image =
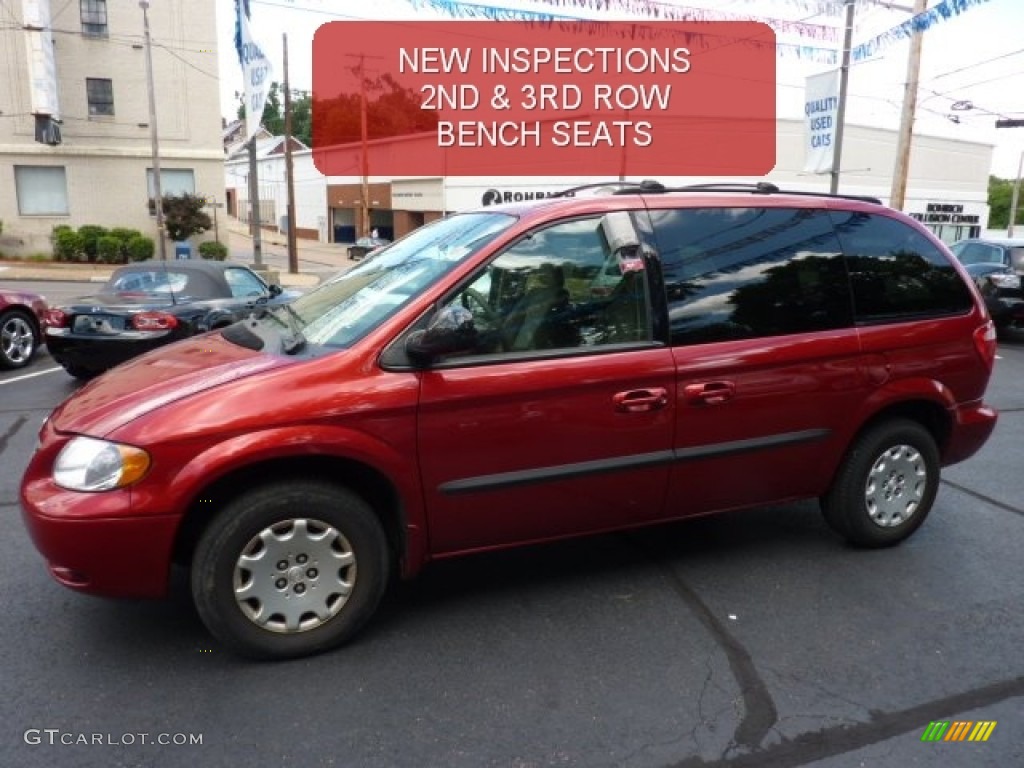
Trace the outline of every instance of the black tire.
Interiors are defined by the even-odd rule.
[[[195,550],[191,573],[192,595],[200,617],[212,634],[226,647],[241,655],[258,659],[284,659],[314,654],[336,647],[351,638],[373,614],[387,586],[390,560],[385,533],[373,510],[364,500],[345,489],[315,481],[290,481],[254,489],[229,502],[204,531]],[[250,587],[250,599],[236,598],[236,585]],[[335,568],[325,567],[327,556],[338,559]],[[251,568],[241,565],[243,554]]]
[[[821,500],[823,514],[830,527],[854,545],[872,548],[892,546],[906,539],[922,524],[930,511],[938,489],[940,470],[938,450],[932,434],[918,423],[907,419],[894,419],[871,426],[859,436],[845,457],[829,491]]]
[[[35,323],[30,315],[21,309],[10,309],[0,315],[0,368],[9,369],[15,369],[24,367],[29,364],[38,347],[39,339],[39,334]]]

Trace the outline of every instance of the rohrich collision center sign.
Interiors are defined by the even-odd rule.
[[[775,42],[772,28],[756,22],[332,22],[318,29],[313,44],[313,127],[314,163],[326,175],[356,175],[349,156],[323,151],[332,145],[363,143],[373,154],[373,175],[617,175],[626,171],[631,177],[685,175],[764,175],[775,165]]]

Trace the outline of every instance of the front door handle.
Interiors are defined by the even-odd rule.
[[[620,392],[613,396],[613,403],[617,411],[626,413],[647,412],[664,408],[668,403],[668,391],[664,388],[649,388]]]
[[[693,404],[715,405],[730,401],[735,395],[735,384],[730,381],[714,381],[697,384],[691,384],[684,387],[684,396],[687,401]]]

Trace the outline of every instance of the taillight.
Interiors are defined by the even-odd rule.
[[[52,308],[45,310],[42,321],[46,327],[52,327],[57,328],[66,327],[69,321],[69,316],[60,309]]]
[[[993,367],[995,359],[997,347],[997,335],[994,323],[990,320],[983,325],[978,327],[974,332],[973,336],[975,345],[980,357],[989,369]]]
[[[1021,278],[1018,274],[1004,273],[993,273],[987,277],[992,284],[1001,289],[1008,290],[1019,290],[1021,286]]]
[[[140,331],[156,331],[169,330],[177,327],[178,321],[176,317],[170,314],[161,312],[143,312],[133,316],[131,323],[133,328]]]

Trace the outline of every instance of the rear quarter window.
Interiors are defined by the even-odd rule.
[[[846,259],[853,294],[855,318],[859,324],[964,313],[972,307],[971,293],[946,254],[920,232],[903,222],[887,216],[857,212],[832,211],[831,215]]]

